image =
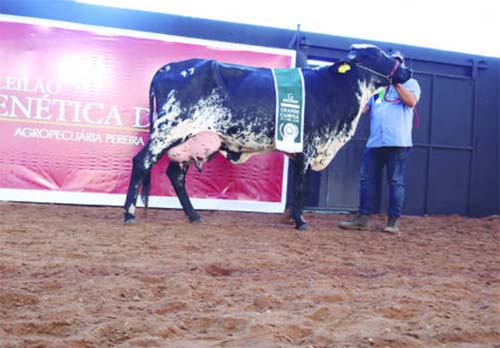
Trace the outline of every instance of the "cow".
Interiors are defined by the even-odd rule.
[[[262,153],[276,151],[275,128],[276,95],[272,69],[251,67],[203,59],[190,59],[184,61],[169,63],[158,70],[152,80],[149,93],[150,121],[150,137],[146,144],[133,158],[133,166],[124,208],[124,223],[135,223],[135,208],[140,189],[146,206],[151,183],[150,174],[152,168],[162,156],[166,155],[171,159],[166,171],[184,211],[190,221],[196,223],[202,222],[200,215],[194,209],[185,188],[185,179],[189,166],[193,163],[200,171],[205,162],[219,152],[233,163],[242,163],[252,156]],[[302,216],[304,201],[304,178],[309,170],[320,171],[326,168],[343,145],[347,143],[354,134],[364,105],[372,94],[382,87],[394,83],[402,83],[412,77],[412,71],[374,45],[358,44],[352,46],[347,56],[331,65],[317,68],[302,68],[305,96],[303,131],[303,152],[286,154],[295,162],[294,203],[290,213],[297,230],[307,229],[308,225]]]

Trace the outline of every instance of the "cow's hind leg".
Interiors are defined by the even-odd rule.
[[[170,161],[169,165],[166,171],[166,173],[170,180],[173,186],[177,196],[186,215],[192,223],[203,223],[199,214],[195,210],[192,205],[186,190],[185,185],[185,180],[187,171],[189,167],[188,165],[182,165],[177,162]]]
[[[124,220],[125,224],[130,224],[135,222],[135,211],[138,195],[145,178],[149,175],[151,169],[157,161],[159,156],[152,155],[147,146],[146,145],[133,159],[133,164],[128,191],[124,207]]]
[[[305,179],[307,171],[304,160],[304,156],[301,152],[301,154],[297,154],[295,161],[295,170],[294,193],[294,201],[291,213],[293,220],[294,220],[296,229],[301,230],[305,230],[309,227],[307,223],[303,218],[304,197],[305,185]]]

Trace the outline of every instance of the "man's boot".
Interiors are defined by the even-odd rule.
[[[388,218],[387,226],[383,229],[383,232],[394,234],[398,233],[400,232],[399,225],[399,218]]]
[[[355,218],[353,220],[349,221],[341,222],[338,226],[341,228],[346,229],[363,230],[368,229],[368,224],[369,218],[367,215],[357,214]]]

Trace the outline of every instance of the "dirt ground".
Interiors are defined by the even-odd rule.
[[[331,214],[305,214],[312,228],[306,232],[298,232],[283,222],[279,214],[219,212],[201,211],[206,225],[191,225],[178,210],[149,210],[147,217],[139,210],[137,225],[123,226],[121,208],[86,207],[55,205],[0,203],[0,348],[161,347],[173,348],[226,347],[251,348],[342,347],[453,348],[500,347],[500,215],[476,219],[451,216],[402,217],[404,232],[399,235],[387,235],[378,231],[384,224],[383,216],[375,217],[371,231],[347,232],[335,226],[347,216]]]

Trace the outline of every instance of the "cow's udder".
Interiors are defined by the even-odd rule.
[[[167,156],[173,161],[181,163],[190,163],[194,161],[204,162],[213,154],[218,151],[221,145],[221,138],[216,134],[209,131],[203,131],[196,134],[183,143],[177,146],[172,148],[167,152]]]

